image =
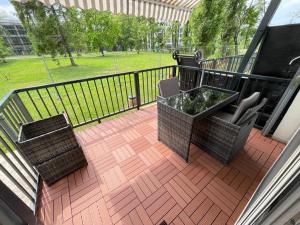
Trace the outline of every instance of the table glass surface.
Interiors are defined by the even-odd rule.
[[[201,87],[199,88],[193,89],[189,91],[178,94],[164,99],[159,99],[160,102],[182,112],[193,116],[199,114],[204,111],[222,102],[236,93],[232,92],[223,91],[218,89],[214,89],[207,87]]]

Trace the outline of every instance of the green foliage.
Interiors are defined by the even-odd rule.
[[[189,22],[188,20],[187,24],[185,24],[183,31],[183,38],[182,36],[183,45],[186,51],[189,52],[192,50],[192,42],[191,31],[191,27]]]
[[[190,22],[192,35],[192,40],[193,44],[196,49],[203,49],[205,54],[205,55],[209,55],[213,53],[215,48],[216,42],[221,32],[221,26],[225,8],[225,0],[202,0],[195,9],[194,9],[190,18]]]
[[[5,61],[6,63],[6,59],[5,58],[10,55],[12,54],[12,52],[10,48],[6,45],[3,38],[1,36],[0,38],[0,61],[4,63]]]
[[[89,47],[93,50],[98,49],[104,56],[104,49],[111,49],[117,42],[118,37],[119,33],[119,24],[117,19],[109,12],[99,12],[93,9],[83,10],[83,15],[85,19],[87,31],[86,29],[86,33]]]
[[[71,52],[71,40],[75,41],[75,37],[73,37],[73,30],[69,26],[68,19],[66,14],[66,10],[59,5],[53,6],[50,8],[44,5],[36,0],[31,0],[22,3],[16,1],[12,1],[12,5],[13,4],[23,25],[27,31],[34,48],[37,54],[50,54],[54,58],[59,54],[68,54],[70,59],[71,65],[75,65]],[[75,43],[72,44],[75,46]]]
[[[173,48],[178,48],[179,42],[179,35],[180,23],[177,21],[173,21],[171,24],[170,28],[169,28],[170,30],[172,41]]]
[[[185,27],[183,41],[185,47],[188,47],[190,43],[195,49],[203,49],[206,57],[226,56],[227,55],[240,54],[239,50],[240,42],[243,42],[243,48],[247,47],[248,43],[255,32],[257,23],[259,16],[263,11],[263,0],[202,0],[193,11],[189,22]]]
[[[144,17],[133,17],[133,26],[135,29],[133,30],[132,37],[134,41],[134,45],[135,49],[139,54],[140,50],[145,49],[147,46],[147,42],[148,26],[147,19]]]

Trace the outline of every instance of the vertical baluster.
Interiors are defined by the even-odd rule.
[[[148,82],[149,75],[149,71],[145,72],[146,76],[146,80],[147,92],[147,103],[149,103],[149,94],[150,96],[149,91],[149,80]]]
[[[98,87],[96,83],[96,80],[92,80],[94,81],[94,83],[96,90],[98,98],[98,100],[99,102],[102,115],[103,117],[104,115],[104,113],[101,100],[99,92]]]
[[[8,103],[3,111],[5,110],[9,116],[12,120],[12,122],[16,125],[17,129],[19,128],[20,124],[20,123],[15,116],[13,111],[10,109],[9,105]]]
[[[86,119],[83,112],[79,99],[77,95],[77,91],[76,93],[73,82],[71,85],[72,87],[73,93],[74,91],[75,97],[76,99],[80,110],[84,121],[84,123],[86,123]]]
[[[44,100],[40,94],[39,89],[35,90],[37,91],[39,97],[42,102],[43,105],[47,112],[50,117],[51,115],[51,114],[49,110],[48,109],[48,108],[45,103]]]
[[[114,103],[113,103],[111,91],[110,84],[108,80],[108,78],[106,78],[106,80],[108,87],[111,101],[114,114],[116,112],[114,107]]]
[[[24,194],[29,198],[32,203],[35,203],[35,200],[34,199],[29,192],[25,189],[23,185],[20,184],[17,179],[13,176],[12,175],[10,171],[6,170],[6,168],[0,164],[0,170],[15,184],[23,193]]]
[[[24,159],[23,159],[27,166],[26,167],[25,165],[15,153],[15,150],[12,149],[0,135],[0,141],[5,148],[12,156],[18,163],[23,170],[30,176],[33,181],[33,182],[37,183],[37,178],[36,178],[38,175],[34,168]],[[7,141],[8,139],[10,142],[16,149],[17,150],[18,148],[15,143],[7,133],[3,130],[5,129],[0,126],[0,130],[1,130]],[[27,167],[28,166],[32,171],[32,172],[29,171]],[[35,176],[33,174],[34,172]]]
[[[118,109],[118,111],[122,111],[120,109],[119,99],[118,98],[116,87],[114,76],[112,77],[114,89],[117,103]]]
[[[108,109],[108,104],[106,94],[105,92],[103,83],[101,77],[100,80],[101,85],[105,100],[107,111],[108,114],[110,115],[111,114],[109,108]]]
[[[122,104],[123,108],[123,111],[125,109],[124,102],[124,98],[123,94],[122,85],[120,79],[120,75],[116,76],[118,77],[119,89],[120,89],[121,99]]]
[[[35,188],[28,180],[15,164],[15,163],[11,161],[11,160],[7,155],[2,149],[0,146],[0,153],[3,158],[10,166],[16,173],[26,184],[30,189],[31,191],[35,192]],[[1,142],[4,141],[0,135],[0,140]]]
[[[129,108],[128,94],[127,85],[126,79],[126,75],[128,76],[128,74],[127,74],[123,74],[123,78],[125,89],[126,96],[127,106]]]
[[[16,138],[17,136],[17,134],[19,130],[18,129],[14,123],[10,118],[6,112],[4,111],[6,110],[2,110],[2,113],[4,117],[3,120],[8,121],[8,122],[10,126],[14,131],[14,134],[13,134],[16,139],[14,140],[18,139]]]
[[[79,120],[77,116],[76,111],[74,108],[73,103],[72,103],[68,92],[65,85],[63,85],[65,91],[69,102],[70,102],[71,107],[76,119],[77,124],[80,124]]]
[[[153,70],[149,71],[151,72],[150,75],[150,84],[151,82],[150,86],[151,84],[151,90],[150,88],[151,92],[151,101],[154,101],[153,88]]]
[[[130,83],[129,81],[130,88],[131,96],[132,98],[133,96],[132,83],[132,77],[131,76],[132,74],[128,74],[129,78]],[[134,75],[135,74],[133,74],[133,75]],[[134,80],[134,77],[133,78]]]
[[[91,96],[92,104],[96,113],[97,118],[99,118],[99,116],[95,103],[94,99],[90,86],[89,81],[86,81],[87,83],[90,95]]]
[[[28,95],[30,100],[38,114],[41,119],[43,119],[43,118],[35,103],[32,98],[31,93],[30,95],[29,91],[26,91],[27,95]]]
[[[58,90],[57,86],[55,86],[55,89],[58,96],[63,107],[65,113],[67,114],[68,118],[70,118],[70,115],[68,113],[62,98]]]
[[[143,92],[142,90],[143,96],[143,102],[144,104],[146,100],[145,99],[145,89],[144,84],[145,86],[144,77],[144,72],[142,72],[138,74],[141,75],[142,88]]]
[[[30,122],[33,121],[32,117],[29,112],[25,106],[18,93],[16,93],[13,97],[13,99],[14,101],[21,113],[24,117],[26,121],[26,122]]]
[[[153,71],[155,72],[154,75],[154,82],[155,82],[154,86],[155,84],[154,88],[155,94],[154,92],[155,95],[155,99],[157,96],[158,94],[159,96],[159,91],[157,91],[158,82],[157,77],[157,70]]]
[[[87,107],[91,121],[93,119],[92,116],[91,112],[90,111],[90,110],[86,97],[85,93],[83,89],[82,84],[83,83],[79,82],[80,88],[84,98],[85,103]]]
[[[52,97],[47,87],[46,90],[48,94],[48,95],[50,98],[50,100],[55,109],[56,113],[59,114],[59,112],[57,108],[55,103],[54,102]]]
[[[10,106],[15,112],[18,118],[21,123],[26,123],[26,119],[23,114],[22,114],[20,110],[17,106],[13,99],[12,99],[9,104]]]

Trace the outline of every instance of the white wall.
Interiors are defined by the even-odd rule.
[[[273,135],[273,138],[285,143],[289,140],[296,131],[299,126],[300,128],[300,93],[299,91],[295,98],[287,112],[277,128]]]

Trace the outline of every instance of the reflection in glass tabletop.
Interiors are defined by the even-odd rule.
[[[159,99],[160,102],[173,108],[184,113],[188,114],[192,116],[196,115],[224,101],[230,97],[235,94],[235,92],[204,86],[199,88],[198,88],[185,92],[163,99]]]

